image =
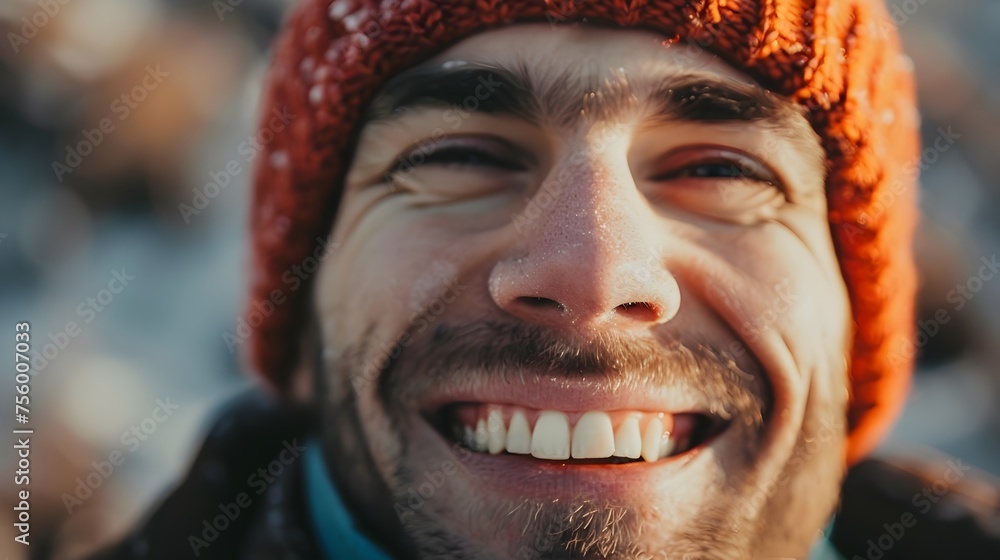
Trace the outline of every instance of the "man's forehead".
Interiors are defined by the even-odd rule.
[[[495,62],[509,66],[513,63],[523,63],[528,70],[571,64],[581,73],[596,73],[601,62],[616,62],[634,69],[652,71],[654,65],[662,70],[671,70],[683,72],[701,68],[733,79],[753,82],[750,78],[723,62],[716,56],[696,46],[676,43],[660,33],[648,30],[578,24],[553,25],[538,23],[519,23],[470,35],[431,59],[428,64],[440,64],[453,60],[462,60],[482,64]]]
[[[366,114],[366,123],[390,120],[403,110],[433,106],[468,106],[470,97],[475,97],[476,110],[487,114],[506,113],[560,127],[570,127],[585,120],[614,120],[637,108],[667,119],[695,121],[767,121],[807,137],[810,131],[797,106],[757,85],[753,80],[694,45],[672,44],[650,31],[575,27],[560,28],[526,23],[469,37],[434,58],[397,74],[382,87]]]

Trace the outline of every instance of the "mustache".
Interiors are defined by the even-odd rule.
[[[541,326],[518,322],[481,321],[456,325],[441,322],[422,343],[404,345],[390,355],[378,377],[378,391],[384,402],[394,404],[388,410],[401,409],[432,389],[463,389],[489,378],[512,384],[523,383],[524,375],[538,375],[583,381],[594,386],[595,391],[637,391],[666,387],[693,391],[707,399],[708,404],[756,427],[762,425],[771,400],[769,384],[754,361],[751,373],[741,368],[733,354],[710,341],[673,338],[658,339],[624,334],[617,331],[602,331],[583,337]],[[419,340],[413,332],[402,335],[409,341]]]

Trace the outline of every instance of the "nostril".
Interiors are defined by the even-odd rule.
[[[517,298],[516,302],[534,309],[555,309],[563,313],[567,311],[566,306],[559,302],[548,298],[540,297],[535,297],[523,296]]]
[[[661,314],[660,306],[646,302],[630,302],[618,306],[615,311],[634,320],[645,322],[654,322],[658,320]]]

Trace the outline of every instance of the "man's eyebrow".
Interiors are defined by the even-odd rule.
[[[637,103],[645,103],[654,124],[666,121],[702,122],[706,123],[766,121],[796,137],[804,121],[796,105],[754,84],[705,73],[673,74],[657,77],[640,75],[628,78],[619,74],[601,81],[590,76],[581,77],[566,69],[550,74],[543,79],[533,78],[523,62],[511,67],[470,63],[418,67],[399,74],[386,83],[369,108],[364,119],[366,123],[392,120],[413,109],[456,107],[464,111],[514,115],[530,122],[544,121],[557,127],[569,127],[583,116],[590,120],[611,120],[636,107]]]
[[[464,111],[515,115],[530,121],[538,121],[539,112],[535,102],[536,96],[523,70],[513,71],[500,67],[491,67],[464,65],[455,67],[417,68],[399,74],[388,81],[369,107],[364,120],[368,123],[391,120],[412,109],[441,107],[448,108],[456,107]]]
[[[694,122],[734,122],[771,121],[775,124],[790,124],[789,120],[796,116],[795,105],[756,85],[713,76],[683,75],[665,79],[663,85],[649,96],[659,105],[658,114],[667,119]]]

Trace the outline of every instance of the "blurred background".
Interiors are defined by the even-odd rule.
[[[239,347],[231,350],[221,335],[233,332],[245,293],[247,183],[260,140],[253,137],[259,91],[270,44],[290,0],[0,0],[0,313],[9,328],[15,321],[30,320],[35,357],[31,396],[32,456],[32,552],[38,557],[73,558],[119,536],[181,476],[218,404],[248,386]],[[881,452],[941,450],[998,477],[1000,471],[1000,277],[980,275],[981,266],[1000,257],[1000,2],[993,0],[896,0],[888,3],[917,71],[925,147],[944,135],[948,148],[925,153],[922,163],[923,222],[916,246],[921,273],[919,367],[906,411]],[[13,545],[12,509],[0,509],[0,556],[25,559],[25,548]],[[0,484],[5,503],[11,503],[16,489],[6,474]],[[13,341],[0,344],[0,359],[13,364]],[[0,383],[0,402],[13,400],[14,383]],[[13,473],[16,457],[4,451],[0,470]]]

